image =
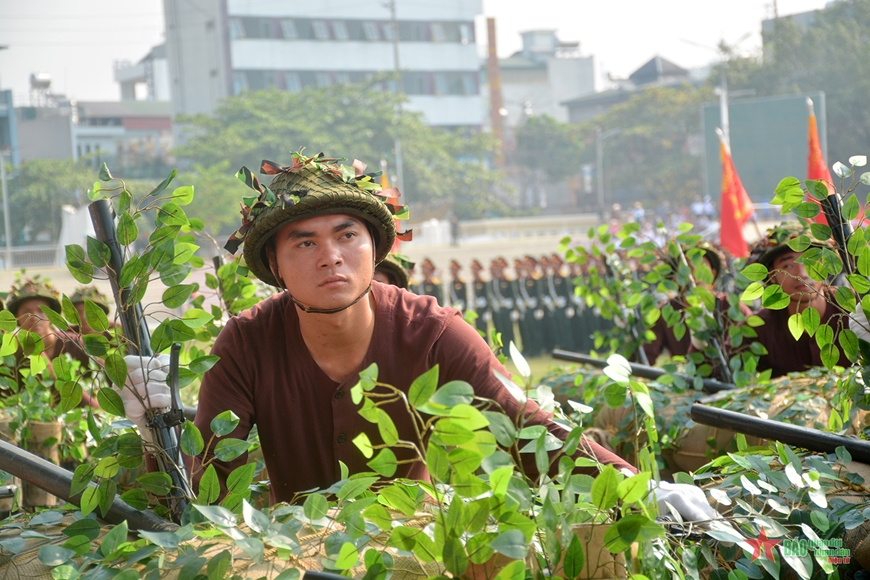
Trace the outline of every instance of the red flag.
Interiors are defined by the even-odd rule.
[[[752,202],[742,184],[736,171],[730,154],[724,142],[720,140],[720,156],[722,163],[722,182],[720,230],[720,245],[735,257],[741,258],[749,255],[748,247],[743,236],[743,225],[752,217],[754,210]]]
[[[807,103],[809,117],[808,122],[808,150],[809,148],[807,178],[810,180],[822,180],[826,183],[829,195],[835,192],[832,183],[832,177],[826,165],[821,148],[813,106],[812,100],[808,98]],[[813,220],[817,223],[827,225],[827,221],[824,213],[820,212]],[[808,194],[808,200],[820,205],[818,200],[813,196]]]

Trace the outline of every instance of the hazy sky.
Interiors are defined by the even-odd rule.
[[[499,52],[505,57],[520,48],[519,31],[534,29],[556,29],[562,40],[580,41],[582,52],[596,56],[600,72],[623,78],[657,53],[687,68],[703,66],[716,57],[714,49],[720,39],[733,43],[750,34],[739,46],[747,52],[758,51],[760,44],[760,21],[773,15],[773,0],[537,0],[483,0],[484,15],[496,17]],[[139,0],[135,2],[111,0],[0,0],[0,45],[9,45],[8,49],[0,51],[0,88],[12,88],[16,104],[28,103],[29,74],[41,71],[51,74],[53,90],[81,100],[118,100],[119,90],[113,79],[113,62],[121,60],[137,61],[163,39],[162,0]],[[826,0],[777,0],[779,15],[823,8]],[[485,31],[480,18],[478,42],[485,43]],[[710,46],[706,50],[685,41]]]

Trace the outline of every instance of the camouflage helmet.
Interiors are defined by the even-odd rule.
[[[410,281],[408,271],[413,268],[414,263],[409,261],[405,255],[390,253],[376,266],[376,270],[384,273],[393,281],[394,285],[400,288],[408,289]]]
[[[110,310],[107,297],[103,294],[94,286],[81,286],[76,289],[74,293],[70,298],[71,303],[75,305],[80,303],[84,303],[85,300],[89,300],[93,302],[103,310],[108,315]]]
[[[45,300],[50,308],[56,312],[61,313],[61,306],[59,300],[59,293],[47,280],[43,280],[37,275],[31,279],[25,278],[21,278],[17,279],[10,292],[8,297],[7,308],[13,315],[17,315],[18,307],[27,300],[37,298]]]
[[[327,214],[347,214],[362,219],[372,233],[375,247],[375,262],[379,263],[387,256],[396,238],[410,242],[411,232],[396,233],[394,219],[407,219],[407,209],[395,203],[400,194],[395,188],[381,189],[377,179],[378,173],[365,173],[366,165],[356,160],[350,167],[338,163],[338,159],[325,158],[322,153],[314,157],[305,157],[300,151],[292,154],[292,165],[284,166],[265,160],[261,163],[260,173],[275,176],[268,186],[264,185],[244,166],[236,176],[260,195],[243,198],[242,206],[242,225],[229,239],[225,248],[234,254],[242,244],[247,267],[263,282],[277,287],[281,285],[269,265],[266,253],[267,244],[279,230],[288,223]]]

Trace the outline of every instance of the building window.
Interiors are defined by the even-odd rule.
[[[474,42],[474,35],[472,25],[463,23],[459,25],[460,38],[460,42],[464,45],[466,45]]]
[[[447,37],[444,26],[439,23],[432,23],[431,28],[432,40],[435,42],[443,42],[447,41]]]
[[[384,40],[389,41],[393,41],[394,33],[394,29],[392,23],[385,23],[382,28],[383,28],[383,34]]]
[[[421,22],[399,22],[399,39],[403,41],[409,41],[416,42],[429,40],[427,32],[428,24]]]
[[[243,72],[233,72],[233,90],[234,94],[238,94],[247,89],[248,87],[247,75]]]
[[[351,78],[349,72],[334,72],[335,84],[347,84],[351,83]]]
[[[231,39],[244,38],[245,36],[245,32],[243,24],[241,20],[237,18],[230,18],[229,21],[229,31]]]
[[[335,39],[340,40],[349,40],[349,35],[348,30],[345,21],[332,21],[332,28],[333,34]]]
[[[329,33],[326,22],[322,20],[314,20],[311,22],[315,38],[319,40],[327,40],[330,38]]]
[[[475,95],[479,94],[479,91],[474,73],[462,73],[463,94],[468,95]]]
[[[271,21],[267,19],[258,19],[259,33],[258,38],[271,38]]]
[[[435,73],[434,75],[435,93],[439,95],[445,95],[449,93],[449,84],[445,73]]]
[[[377,24],[373,22],[364,22],[362,23],[364,35],[366,40],[371,41],[379,41],[380,37],[379,30]]]
[[[325,87],[333,85],[332,79],[330,73],[326,72],[315,72],[315,82],[318,87]]]
[[[428,73],[414,72],[404,72],[402,77],[404,92],[410,95],[421,95],[429,93]]]
[[[294,72],[285,72],[283,76],[284,78],[285,89],[290,92],[298,92],[302,89],[302,85],[300,77],[298,73]]]
[[[288,39],[295,39],[299,38],[298,30],[297,30],[295,21],[288,19],[281,19],[281,27],[283,38]]]

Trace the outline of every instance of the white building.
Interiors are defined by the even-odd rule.
[[[361,81],[373,73],[395,70],[391,12],[383,0],[323,0],[319,2],[259,0],[164,0],[167,44],[173,115],[212,112],[220,99],[247,89],[256,90],[271,87],[294,92],[308,86],[328,86],[340,83]],[[475,44],[474,17],[481,12],[481,0],[396,0],[396,16],[399,32],[398,51],[404,89],[410,100],[409,109],[422,112],[430,125],[453,127],[480,127],[483,118],[480,97],[478,59]]]
[[[532,115],[548,115],[562,122],[568,122],[568,110],[563,101],[595,92],[595,69],[593,56],[582,56],[578,42],[565,42],[558,39],[555,30],[534,30],[521,33],[524,48],[507,58],[499,60],[503,103],[506,128],[515,128],[522,124],[526,117]],[[488,88],[483,93],[488,95]]]
[[[161,101],[170,102],[170,90],[168,64],[165,52],[165,43],[152,48],[150,52],[137,63],[133,64],[127,61],[115,61],[114,66],[114,80],[120,84],[122,101],[138,100]]]

